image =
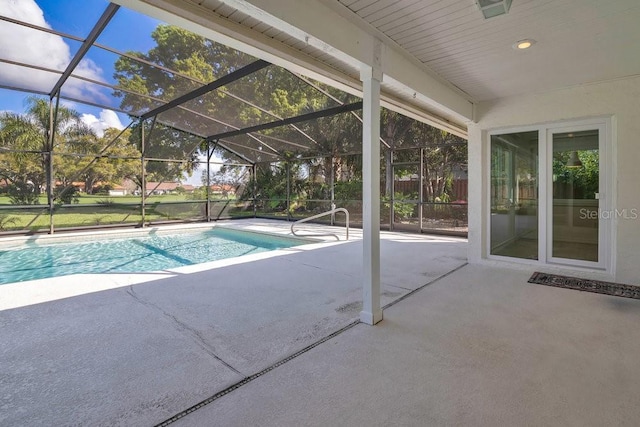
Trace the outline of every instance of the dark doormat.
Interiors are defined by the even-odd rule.
[[[640,286],[628,285],[602,281],[578,278],[551,274],[538,272],[535,272],[528,281],[530,283],[540,284],[550,286],[577,290],[622,297],[640,299]]]

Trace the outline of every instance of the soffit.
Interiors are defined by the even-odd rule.
[[[587,83],[613,79],[640,74],[640,56],[636,53],[640,41],[640,1],[633,0],[514,0],[508,14],[485,20],[473,0],[338,0],[340,4],[381,35],[391,40],[443,78],[467,93],[476,101],[540,92]],[[516,51],[511,47],[515,42],[524,39],[533,39],[538,42],[528,51]]]
[[[323,50],[306,43],[302,40],[250,16],[220,0],[186,0],[186,2],[202,8],[236,24],[240,25],[298,51],[307,56],[335,70],[337,74],[348,76],[353,82],[359,82],[360,70],[353,62],[346,62]],[[461,136],[466,137],[466,126],[457,118],[443,110],[435,108],[428,102],[416,97],[415,92],[393,81],[384,81],[381,85],[384,106],[429,124],[449,131]],[[360,90],[359,84],[353,87],[357,91],[350,93],[359,94]]]

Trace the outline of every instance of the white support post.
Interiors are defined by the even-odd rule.
[[[383,316],[380,301],[380,142],[380,81],[383,79],[378,55],[374,54],[374,67],[362,67],[361,78],[363,85],[363,225],[363,308],[359,318],[363,323],[374,325],[382,320]]]

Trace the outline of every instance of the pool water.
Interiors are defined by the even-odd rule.
[[[305,243],[303,240],[220,228],[214,228],[206,231],[188,231],[172,234],[153,234],[149,236],[112,239],[104,239],[100,241],[65,243],[56,243],[41,245],[33,243],[19,248],[0,251],[0,284],[2,284],[82,273],[129,273],[161,270],[296,246]]]

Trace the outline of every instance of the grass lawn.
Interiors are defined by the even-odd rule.
[[[81,195],[77,204],[56,207],[54,215],[54,227],[59,228],[116,224],[124,224],[135,225],[141,223],[140,196],[99,196]],[[188,200],[186,195],[173,195],[151,196],[146,199],[145,223],[170,220],[186,220],[203,218],[205,210],[205,202]],[[40,197],[40,204],[27,209],[23,208],[10,209],[11,204],[7,196],[0,196],[0,205],[6,205],[0,211],[0,231],[19,230],[30,230],[35,231],[49,228],[49,213],[45,197]],[[253,211],[248,212],[244,207],[244,203],[238,203],[234,200],[212,201],[212,216],[253,216]]]
[[[117,203],[140,203],[142,197],[138,196],[118,196],[96,195],[80,195],[77,204],[94,204]],[[168,195],[155,195],[147,197],[147,203],[152,203],[155,201],[167,202],[182,201],[187,201],[186,195],[174,194]],[[0,206],[5,205],[12,205],[8,196],[0,196]],[[39,204],[47,206],[47,200],[46,195],[41,195],[39,198]]]

